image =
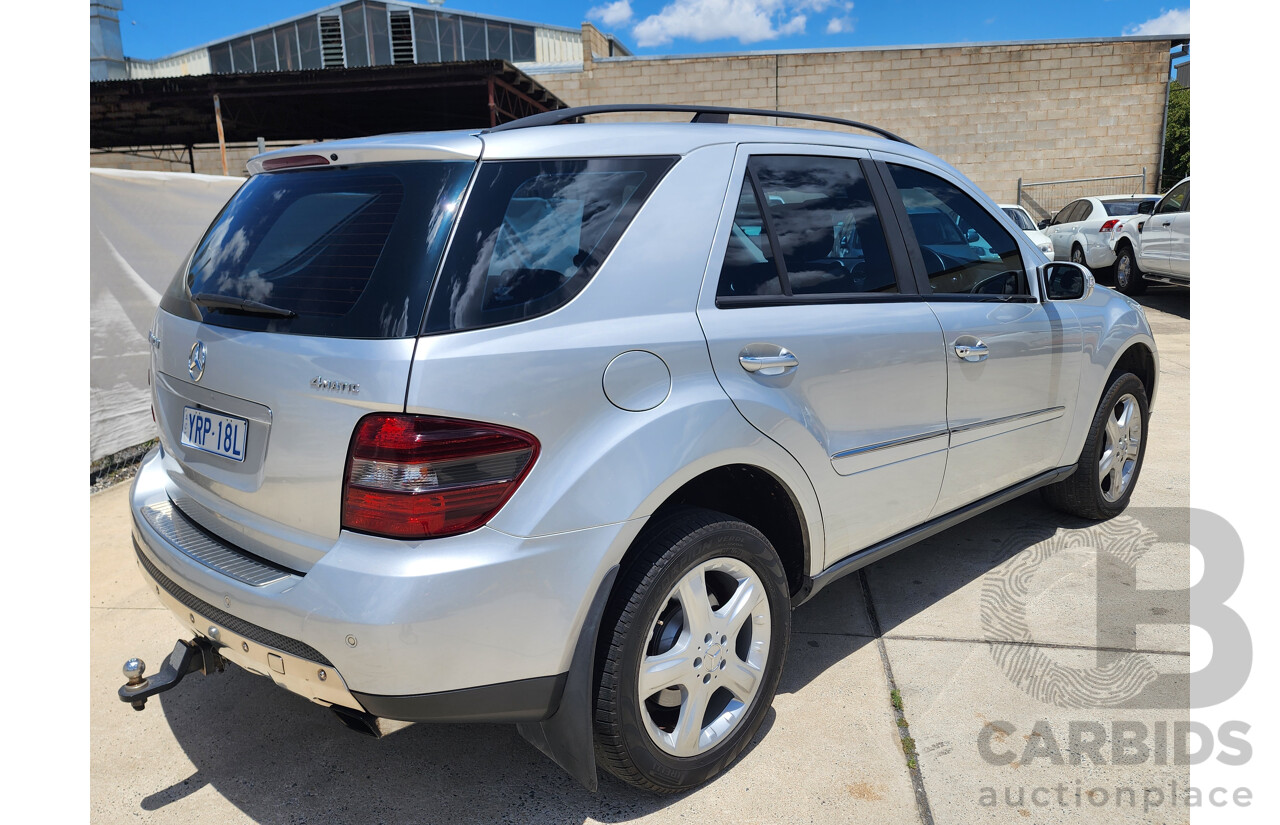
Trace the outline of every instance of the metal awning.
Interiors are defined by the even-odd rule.
[[[218,142],[214,96],[219,98],[225,141],[332,139],[398,132],[483,128],[566,105],[506,60],[492,60],[346,69],[212,75],[90,82],[90,149],[172,146],[184,147]]]

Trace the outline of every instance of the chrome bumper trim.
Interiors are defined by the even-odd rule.
[[[173,547],[209,568],[250,586],[260,587],[296,576],[293,572],[267,563],[217,539],[184,514],[172,501],[164,500],[141,507],[139,512],[149,525]]]
[[[139,568],[163,605],[195,633],[215,644],[223,658],[252,673],[271,678],[277,685],[322,705],[336,705],[360,711],[365,710],[349,691],[342,676],[325,657],[305,644],[241,620],[214,607],[176,585],[150,562],[135,540]],[[298,656],[298,650],[311,651],[311,656]]]

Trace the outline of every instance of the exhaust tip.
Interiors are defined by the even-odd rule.
[[[383,734],[379,722],[379,718],[366,712],[343,707],[333,704],[330,708],[341,723],[350,730],[374,738],[381,738]]]

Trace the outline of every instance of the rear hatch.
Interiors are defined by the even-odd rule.
[[[154,405],[174,503],[201,526],[242,548],[293,569],[305,571],[339,538],[346,455],[357,421],[372,411],[402,411],[415,343],[433,276],[481,145],[476,137],[459,135],[432,146],[414,145],[405,137],[391,144],[356,142],[305,147],[255,160],[250,168],[267,170],[253,176],[227,204],[163,297],[154,332],[159,339],[153,370]]]

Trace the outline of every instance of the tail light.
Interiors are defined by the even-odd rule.
[[[521,484],[537,457],[540,445],[532,435],[515,429],[477,422],[429,416],[396,414],[370,414],[359,421],[350,447],[344,485],[342,525],[345,529],[394,538],[433,538],[459,534],[481,527],[500,509]]]
[[[1117,219],[1110,219],[1103,223],[1099,231],[1102,232],[1107,232],[1118,231],[1118,227],[1121,221]]]

